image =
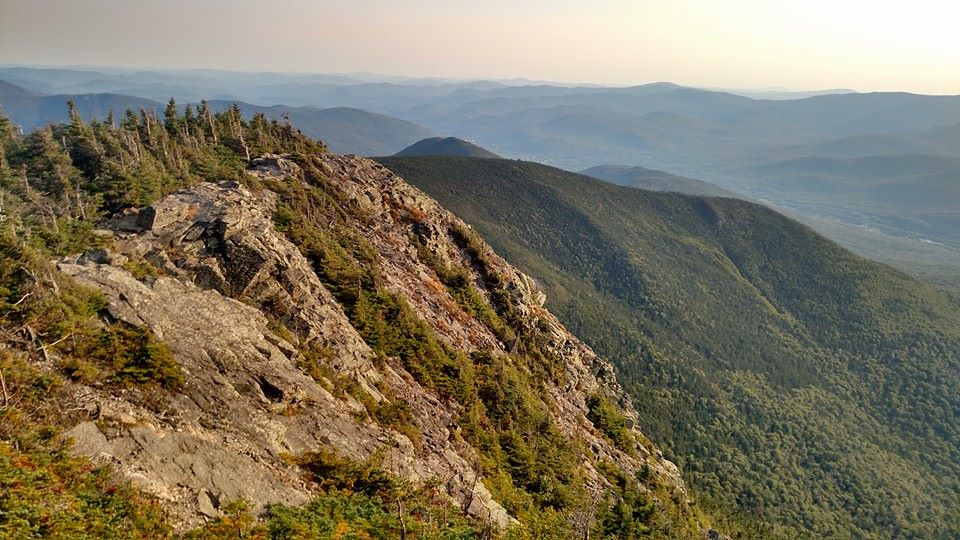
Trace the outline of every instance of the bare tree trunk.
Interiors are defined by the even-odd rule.
[[[148,141],[151,146],[154,146],[153,136],[151,126],[151,122],[150,118],[145,110],[141,108],[141,114],[144,121],[145,126],[147,133]]]
[[[471,486],[470,493],[468,498],[465,503],[464,512],[468,511],[474,500],[476,487],[479,480],[480,474],[476,470],[474,471],[475,475],[474,480]]]
[[[25,190],[26,197],[30,200],[32,195],[32,189],[29,182],[26,170],[26,166],[25,165],[21,167],[21,179],[24,186]]]
[[[208,109],[206,113],[206,120],[208,125],[210,129],[214,144],[218,144],[219,142],[218,135],[215,123],[213,117],[212,113]]]
[[[87,219],[87,215],[86,208],[84,202],[82,198],[82,193],[79,188],[76,192],[76,197],[81,219],[85,221]]]
[[[125,136],[129,148],[134,157],[136,166],[139,166],[141,162],[141,151],[142,153],[141,142],[139,132],[135,132],[125,131]]]
[[[400,535],[401,540],[406,540],[406,527],[403,512],[402,500],[397,497],[398,517],[401,527]]]
[[[244,138],[242,132],[242,128],[241,130],[239,140],[242,147],[245,153],[245,157],[247,162],[251,161],[251,156],[249,148]]]
[[[5,380],[2,369],[0,369],[0,391],[2,391],[2,395],[4,408],[9,407],[9,396]]]

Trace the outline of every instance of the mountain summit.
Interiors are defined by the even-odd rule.
[[[419,141],[395,154],[399,157],[408,156],[447,156],[489,158],[499,158],[500,156],[468,141],[454,137],[431,137]]]

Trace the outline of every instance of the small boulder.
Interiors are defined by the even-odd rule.
[[[197,511],[201,514],[209,518],[215,518],[219,516],[219,512],[215,503],[216,499],[211,497],[206,490],[201,490],[197,496]]]

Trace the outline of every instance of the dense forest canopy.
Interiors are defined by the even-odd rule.
[[[615,364],[640,413],[641,428],[666,447],[694,487],[713,504],[740,509],[773,526],[762,537],[951,538],[960,534],[960,342],[960,307],[955,299],[888,267],[857,257],[803,226],[761,206],[737,200],[658,193],[620,187],[531,162],[444,157],[377,158],[475,226],[500,253],[546,286],[549,307],[579,336]]]

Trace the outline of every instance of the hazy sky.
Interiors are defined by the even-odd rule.
[[[248,70],[318,72],[371,72],[402,75],[483,78],[522,77],[570,82],[630,84],[658,81],[713,87],[814,89],[844,87],[862,90],[903,90],[927,93],[960,94],[960,4],[945,1],[751,0],[469,0],[312,0],[169,0],[0,0],[0,63],[99,65],[134,67],[201,67]]]

